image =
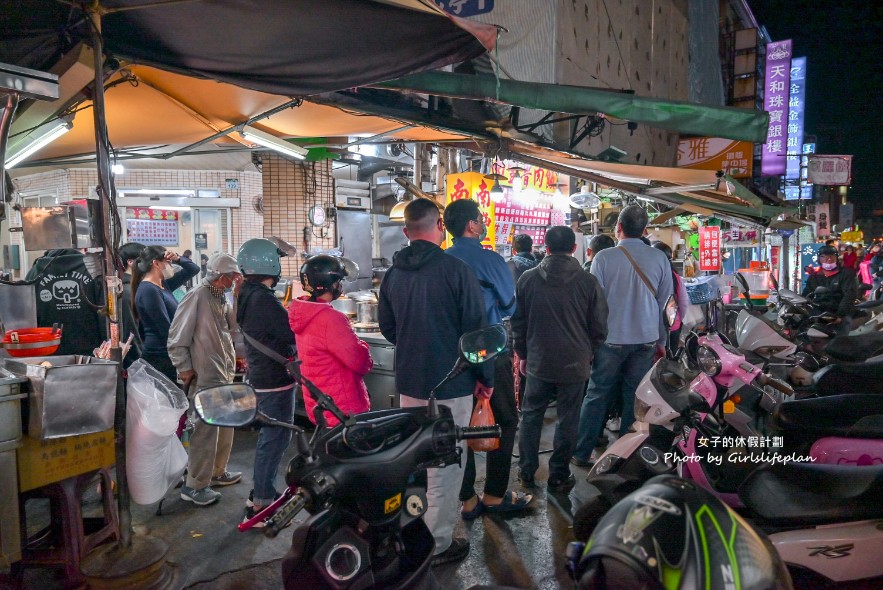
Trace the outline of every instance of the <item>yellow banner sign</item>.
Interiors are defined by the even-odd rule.
[[[723,171],[735,178],[749,178],[752,173],[753,144],[751,142],[717,138],[700,137],[681,140],[678,145],[677,166],[693,169]]]
[[[113,429],[92,434],[43,440],[27,436],[23,437],[22,446],[17,449],[17,457],[19,480],[19,490],[23,492],[78,475],[113,465],[115,461]]]
[[[471,199],[477,202],[488,233],[482,245],[487,248],[493,249],[495,244],[495,216],[494,205],[490,193],[493,182],[485,178],[480,172],[465,172],[457,174],[450,174],[445,177],[446,191],[446,205],[454,201],[462,199]],[[449,244],[450,240],[446,240],[444,244]]]

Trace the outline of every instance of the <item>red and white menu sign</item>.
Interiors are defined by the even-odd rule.
[[[137,242],[146,245],[178,245],[178,221],[161,221],[133,219],[128,219],[126,241],[129,242]]]
[[[544,228],[550,225],[552,208],[551,207],[527,205],[514,202],[509,199],[495,204],[495,220],[503,222],[509,222],[519,226],[523,225],[540,226]]]
[[[721,260],[720,254],[721,248],[721,232],[719,227],[713,226],[699,228],[699,271],[719,271]]]

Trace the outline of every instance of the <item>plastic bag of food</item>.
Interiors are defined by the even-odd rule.
[[[481,427],[494,426],[496,423],[490,404],[490,400],[485,398],[479,398],[474,408],[470,422],[470,427]],[[481,439],[470,439],[467,443],[472,450],[480,452],[493,451],[499,448],[500,443],[499,438],[483,438]]]

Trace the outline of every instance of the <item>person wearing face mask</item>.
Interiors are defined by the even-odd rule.
[[[819,286],[826,288],[828,292],[822,297],[818,297],[815,302],[821,309],[843,317],[851,313],[858,296],[858,286],[855,272],[850,268],[843,267],[839,263],[838,252],[835,247],[826,245],[820,248],[817,254],[817,259],[821,267],[818,271],[810,275],[802,293],[803,297],[813,294]]]
[[[234,306],[229,303],[226,294],[232,289],[235,302],[243,278],[236,259],[227,254],[217,253],[208,260],[206,277],[184,297],[178,308],[169,331],[168,344],[169,356],[191,398],[199,390],[232,383],[235,375],[235,352],[231,333],[238,328]],[[210,487],[236,484],[241,480],[242,472],[228,472],[227,467],[233,441],[233,429],[213,426],[198,420],[191,436],[187,478],[180,492],[181,499],[204,507],[219,500],[221,495]]]
[[[513,362],[511,349],[494,359],[495,386],[490,402],[494,417],[502,430],[499,449],[487,452],[486,477],[483,494],[480,498],[475,489],[476,471],[474,452],[468,448],[459,499],[463,503],[461,514],[465,520],[476,519],[482,512],[493,513],[524,511],[532,501],[532,494],[509,489],[512,456],[518,425],[518,413],[515,400]],[[459,199],[448,204],[443,215],[445,226],[453,237],[453,245],[444,252],[463,261],[473,270],[481,286],[487,324],[503,324],[503,318],[512,316],[516,307],[514,278],[503,257],[494,251],[483,247],[481,243],[487,235],[486,223],[477,202],[471,199]],[[474,396],[474,405],[481,396]]]
[[[366,413],[370,408],[369,394],[362,378],[374,367],[368,345],[356,336],[346,316],[332,307],[330,303],[342,295],[342,281],[348,274],[340,259],[327,255],[317,255],[308,259],[299,270],[301,285],[308,295],[293,300],[289,308],[289,323],[296,337],[298,357],[302,360],[301,368],[303,375],[334,400],[335,404],[346,414]],[[317,405],[310,395],[304,395],[304,404],[308,418],[315,424],[314,410]],[[334,426],[339,422],[333,415],[326,411],[325,416],[328,426]]]
[[[135,260],[132,267],[131,290],[132,312],[137,323],[142,343],[142,352],[141,357],[175,383],[177,378],[177,373],[167,351],[167,343],[170,327],[178,307],[178,303],[172,292],[184,284],[192,277],[199,273],[199,267],[187,258],[180,256],[160,246],[146,246]],[[172,267],[172,263],[178,264],[182,269],[176,273]]]
[[[295,344],[295,337],[287,322],[287,312],[273,291],[282,274],[281,259],[285,255],[271,240],[258,238],[246,241],[239,249],[237,259],[244,281],[238,297],[236,319],[245,340],[247,367],[246,380],[255,390],[258,411],[276,420],[291,424],[294,418],[294,381],[280,361],[259,349],[260,344],[284,358],[291,358]],[[258,436],[254,461],[253,488],[246,505],[245,520],[250,520],[266,506],[272,503],[277,495],[275,481],[281,459],[291,440],[291,429],[263,425]],[[262,528],[265,524],[259,521],[254,528]]]

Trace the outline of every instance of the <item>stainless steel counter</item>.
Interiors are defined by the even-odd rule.
[[[370,350],[374,365],[372,371],[363,378],[369,393],[371,409],[376,410],[394,408],[399,406],[399,401],[395,386],[395,347],[378,332],[356,332],[357,336],[369,344]]]

